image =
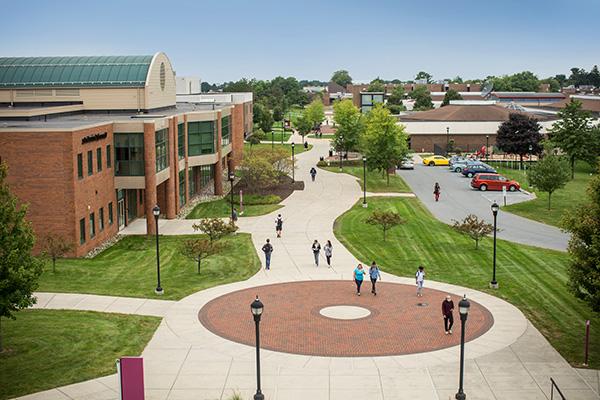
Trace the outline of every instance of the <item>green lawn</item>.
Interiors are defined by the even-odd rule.
[[[335,137],[335,135],[333,134],[323,134],[323,135],[318,137],[314,134],[309,134],[308,137],[312,138],[327,139],[331,139]]]
[[[256,144],[251,146],[250,143],[244,143],[244,150],[249,152],[255,149],[271,149],[271,143],[264,143]],[[294,150],[295,156],[305,151],[304,147],[303,147],[302,143],[297,143]],[[279,142],[275,142],[273,146],[282,146],[289,152],[291,157],[291,144],[283,144],[283,145]],[[309,145],[307,151],[311,150],[313,146]]]
[[[202,261],[201,274],[197,274],[195,262],[186,258],[181,254],[180,245],[184,240],[199,235],[160,236],[161,276],[161,285],[165,292],[163,296],[154,295],[156,284],[156,253],[154,236],[128,236],[92,259],[68,259],[58,260],[55,274],[49,266],[41,276],[38,291],[87,293],[120,296],[177,300],[201,290],[215,286],[247,279],[256,273],[261,266],[249,234],[239,234],[222,239],[227,248],[219,254]]]
[[[457,233],[449,226],[434,219],[418,200],[413,198],[369,198],[369,209],[362,208],[359,201],[354,207],[336,220],[334,230],[336,237],[359,259],[369,263],[375,259],[383,270],[401,276],[413,277],[417,266],[421,264],[425,265],[429,279],[465,286],[493,294],[506,300],[518,307],[564,357],[574,365],[582,363],[583,357],[583,333],[586,319],[590,319],[592,326],[600,326],[600,316],[593,313],[589,307],[569,293],[566,286],[568,257],[566,253],[527,246],[499,240],[497,247],[497,278],[501,289],[495,290],[487,288],[492,274],[492,240],[488,238],[482,241],[477,251],[474,247],[474,241]],[[364,222],[368,215],[375,209],[384,209],[396,211],[406,220],[406,224],[393,228],[388,234],[388,240],[383,243],[381,230]],[[600,368],[600,340],[592,340],[590,344],[590,361],[593,368]]]
[[[367,170],[367,191],[375,193],[395,192],[410,193],[410,189],[401,177],[397,175],[390,174],[390,183],[388,187],[386,177],[379,172]],[[362,189],[363,186],[363,166],[343,166],[343,173],[348,173],[358,178]],[[339,165],[337,162],[333,162],[330,167],[320,167],[329,171],[339,173]]]
[[[240,217],[257,216],[267,214],[283,207],[282,205],[278,204],[282,199],[278,196],[243,195],[244,202],[243,215],[240,215],[239,196],[234,196],[234,205]],[[194,219],[210,217],[229,217],[231,214],[231,204],[228,196],[222,199],[198,204],[185,219]]]
[[[525,171],[511,168],[494,163],[489,163],[497,169],[499,173],[516,180],[520,183],[525,190],[535,192],[537,197],[535,200],[507,206],[504,210],[541,222],[551,225],[558,226],[564,213],[569,209],[585,200],[586,194],[586,188],[591,176],[593,169],[588,163],[579,162],[576,166],[575,178],[567,183],[565,187],[556,191],[551,198],[552,202],[550,211],[548,208],[548,194],[537,190],[529,185]]]
[[[5,347],[14,350],[5,354],[0,354],[0,399],[7,399],[111,374],[116,372],[115,360],[122,356],[139,356],[160,323],[161,318],[80,311],[44,310],[28,310],[17,313],[17,320],[2,319],[2,326],[5,342]]]

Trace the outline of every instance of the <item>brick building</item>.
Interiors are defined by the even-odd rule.
[[[209,95],[200,95],[193,99],[176,100],[175,77],[170,61],[163,52],[150,56],[0,58],[0,160],[9,164],[8,183],[21,202],[29,204],[28,216],[38,237],[51,233],[59,233],[75,245],[74,256],[82,256],[113,236],[134,219],[152,214],[152,208],[158,204],[164,217],[171,219],[194,197],[207,190],[220,195],[223,191],[223,175],[241,159],[244,135],[252,130],[252,93],[229,94],[226,98],[216,99]],[[147,233],[155,233],[153,218],[148,218]]]

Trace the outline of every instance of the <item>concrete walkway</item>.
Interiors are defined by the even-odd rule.
[[[240,218],[239,224],[242,231],[251,233],[258,255],[266,238],[270,238],[274,247],[271,271],[262,270],[249,280],[213,288],[193,294],[169,306],[159,327],[143,353],[147,399],[226,399],[236,391],[248,400],[255,391],[255,369],[254,348],[229,341],[211,333],[198,321],[198,311],[211,299],[236,290],[281,282],[305,280],[341,279],[350,282],[353,269],[358,261],[335,238],[332,231],[333,220],[361,198],[362,193],[354,177],[320,170],[314,183],[309,180],[308,171],[329,148],[328,140],[309,140],[315,146],[313,150],[298,155],[296,178],[306,180],[305,190],[296,192],[282,202],[285,207],[270,215]],[[262,350],[262,369],[263,391],[267,399],[387,399],[442,400],[453,398],[458,386],[459,348],[453,347],[433,352],[396,356],[351,358],[306,356]],[[569,399],[598,399],[597,393],[550,345],[535,327],[528,322],[520,311],[505,301],[482,292],[428,280],[427,287],[467,296],[490,310],[494,317],[494,326],[486,333],[466,345],[465,390],[469,399],[511,400],[549,399],[551,375]],[[27,399],[116,399],[117,378],[114,375],[23,397]],[[315,238],[322,243],[331,239],[333,248],[333,268],[315,267],[310,245]],[[193,220],[161,221],[160,234],[190,233]],[[274,218],[279,211],[284,217],[283,238],[274,238]],[[414,279],[398,277],[383,273],[383,281],[414,285]],[[125,233],[144,233],[144,222],[140,221],[129,226]],[[264,318],[268,318],[270,308],[277,304],[265,304]],[[357,341],[370,339],[356,332]]]

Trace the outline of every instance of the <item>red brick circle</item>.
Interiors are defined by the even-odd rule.
[[[255,345],[255,331],[250,306],[257,294],[265,305],[261,321],[261,347],[274,351],[315,356],[374,356],[397,355],[426,352],[454,346],[460,344],[460,319],[458,313],[458,296],[452,296],[456,308],[454,314],[455,322],[452,335],[444,335],[441,303],[447,294],[441,291],[425,288],[423,297],[416,297],[415,286],[390,283],[378,283],[378,296],[370,295],[370,282],[364,281],[362,297],[356,296],[354,283],[347,281],[305,281],[270,285],[236,291],[214,299],[206,304],[199,312],[199,320],[210,331],[229,340],[248,345]],[[472,300],[467,323],[466,340],[473,340],[488,331],[494,323],[491,312]],[[372,312],[369,316],[353,320],[339,320],[322,316],[319,312],[322,308],[336,305],[347,305],[367,308]],[[429,303],[425,308],[417,303]]]

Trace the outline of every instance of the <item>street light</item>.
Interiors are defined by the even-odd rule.
[[[340,144],[339,143],[340,148],[340,152],[339,157],[340,161],[339,164],[339,170],[342,171],[343,171],[343,162],[342,158],[343,148],[342,142],[343,144],[343,135],[340,134],[339,136],[339,140]]]
[[[284,138],[285,128],[285,118],[282,118],[282,129],[281,142],[282,146],[284,142]]]
[[[264,400],[264,396],[261,391],[260,368],[260,344],[259,325],[261,317],[263,310],[263,303],[259,299],[257,295],[255,300],[251,304],[251,309],[253,316],[255,324],[256,342],[256,361],[257,383],[257,391],[254,396],[254,400]]]
[[[449,150],[449,131],[450,129],[447,125],[446,129],[447,133],[447,141],[446,152],[446,156],[448,156]]]
[[[160,208],[156,204],[152,211],[155,219],[155,223],[156,233],[155,232],[156,240],[156,251],[157,273],[157,286],[154,292],[158,295],[162,295],[164,292],[161,286],[160,277],[160,264],[159,241],[159,232],[158,223],[160,212]]]
[[[486,145],[485,154],[486,162],[488,161],[489,141],[489,135],[486,135]]]
[[[272,137],[272,150],[274,150],[274,133],[273,129],[271,129]]]
[[[496,280],[496,243],[497,221],[497,215],[500,207],[495,201],[491,206],[491,211],[492,209],[494,223],[493,224],[493,277],[490,283],[490,288],[498,289],[499,286]]]
[[[294,184],[295,182],[295,162],[294,157],[295,147],[295,143],[293,142],[291,143],[292,159],[292,178]]]
[[[363,208],[367,208],[366,191],[366,186],[367,182],[366,175],[366,164],[367,158],[365,157],[362,158],[363,164]]]
[[[233,183],[235,178],[235,174],[232,172],[230,172],[228,177],[230,182],[230,192],[231,212],[231,221],[234,221],[234,208],[233,189]]]
[[[530,167],[531,163],[531,158],[532,154],[533,146],[530,144],[528,148],[529,152],[528,157],[528,161],[526,165],[529,164]]]
[[[459,387],[458,391],[455,397],[456,400],[465,400],[466,396],[463,390],[464,364],[464,355],[465,333],[465,327],[468,314],[470,306],[470,302],[466,299],[466,293],[463,298],[459,303],[459,311],[461,323],[461,339],[460,362],[460,366]]]

